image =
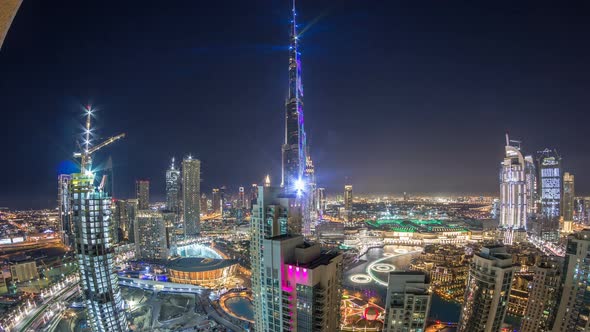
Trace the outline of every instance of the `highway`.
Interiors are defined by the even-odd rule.
[[[54,293],[46,296],[42,304],[37,306],[26,313],[24,317],[16,317],[16,325],[11,328],[10,331],[17,332],[39,331],[41,326],[56,316],[60,316],[60,312],[59,308],[69,299],[75,297],[79,292],[78,279],[77,277],[66,283],[66,285]]]

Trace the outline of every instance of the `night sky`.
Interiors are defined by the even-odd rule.
[[[575,173],[577,193],[587,193],[590,186],[590,42],[590,3],[586,1],[559,2],[472,1],[300,0],[298,4],[302,44],[305,120],[320,184],[331,194],[340,192],[348,176],[358,193],[498,193],[498,167],[503,155],[504,131],[521,140],[526,154],[548,147],[557,148],[563,158],[565,169]],[[153,199],[163,198],[165,170],[171,157],[191,153],[202,160],[203,191],[226,184],[230,190],[259,181],[268,171],[278,185],[287,83],[289,2],[285,0],[224,1],[62,1],[24,1],[0,52],[0,206],[31,208],[55,206],[57,173],[71,157],[82,122],[81,106],[90,103],[97,107],[97,140],[125,131],[128,137],[95,155],[97,167],[111,154],[115,167],[115,198],[133,196],[135,178],[151,178]]]

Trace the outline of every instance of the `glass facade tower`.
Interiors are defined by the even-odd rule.
[[[182,180],[183,202],[183,218],[184,236],[192,236],[200,233],[200,161],[189,156],[184,159],[182,165]]]
[[[128,331],[128,327],[118,283],[118,277],[113,268],[115,256],[113,233],[113,225],[111,217],[111,198],[103,192],[95,191],[93,184],[94,176],[89,172],[85,174],[79,173],[73,175],[71,183],[73,213],[72,217],[75,228],[75,246],[89,325],[94,332]]]

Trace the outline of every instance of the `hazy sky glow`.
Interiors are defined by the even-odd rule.
[[[590,121],[590,47],[587,41],[590,30],[590,3],[584,2],[552,3],[552,8],[537,1],[510,2],[422,1],[299,0],[300,24],[309,25],[302,37],[305,118],[320,182],[331,194],[342,189],[346,176],[351,178],[357,192],[440,192],[495,193],[498,189],[498,166],[502,157],[505,131],[522,140],[526,154],[554,146],[563,155],[565,168],[576,175],[576,191],[586,193],[590,184]],[[125,131],[129,136],[96,156],[98,164],[111,154],[115,165],[115,197],[132,196],[135,177],[152,179],[152,198],[163,197],[164,173],[171,157],[191,153],[203,161],[203,190],[225,185],[233,190],[260,180],[268,171],[278,184],[287,78],[288,0],[234,1],[24,1],[0,52],[1,163],[0,206],[21,207],[49,207],[55,205],[57,173],[61,163],[70,159],[81,122],[81,105],[91,102],[99,108],[97,132],[102,138]]]

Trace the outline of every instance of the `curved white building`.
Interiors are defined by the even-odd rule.
[[[526,163],[519,147],[512,146],[507,138],[507,144],[505,148],[506,156],[501,164],[500,181],[500,227],[507,229],[526,229],[527,211],[527,189],[525,173]]]

